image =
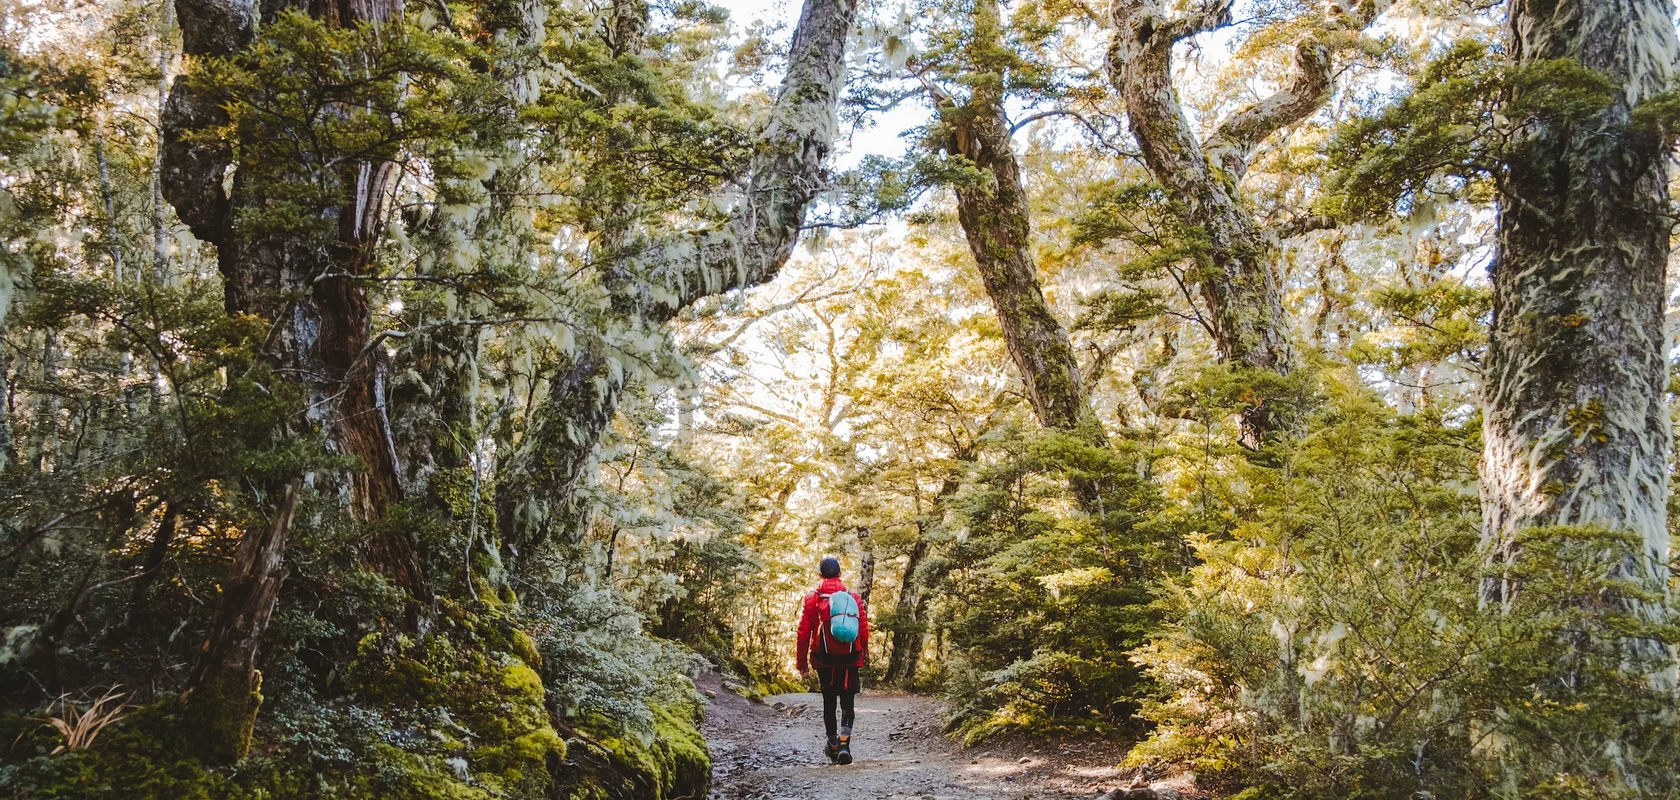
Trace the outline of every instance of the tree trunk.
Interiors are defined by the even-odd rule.
[[[106,245],[113,269],[114,281],[119,284],[124,281],[124,269],[114,193],[110,177],[108,162],[105,151],[105,141],[100,122],[96,121],[93,126],[93,141],[96,160],[97,172],[106,218]]]
[[[240,211],[261,209],[290,199],[294,184],[314,181],[309,165],[263,156],[263,140],[240,142],[248,160],[236,169],[231,196],[223,191],[223,176],[233,161],[234,143],[207,138],[200,131],[227,121],[222,98],[183,75],[175,80],[163,113],[161,191],[198,238],[216,245],[228,313],[254,315],[274,323],[261,355],[278,374],[302,381],[310,399],[303,423],[324,429],[330,448],[357,458],[364,470],[348,476],[317,475],[317,480],[348,483],[351,514],[364,521],[376,519],[401,491],[377,375],[378,359],[366,357],[370,311],[363,275],[379,230],[394,165],[378,159],[345,159],[334,168],[340,190],[331,207],[314,209],[321,219],[337,219],[336,231],[258,225],[235,227]],[[268,487],[279,499],[270,528],[246,532],[199,664],[183,698],[188,718],[199,722],[203,757],[215,764],[243,758],[260,699],[255,657],[283,571],[284,548],[303,475],[294,475]],[[258,11],[252,4],[214,0],[176,0],[185,54],[195,58],[234,57],[254,40]],[[407,591],[418,607],[428,599],[413,539],[405,532],[383,534],[370,541],[363,558]],[[385,23],[401,13],[398,0],[312,4],[305,10],[334,24]],[[419,627],[419,613],[411,608],[410,627]],[[262,10],[271,15],[283,10],[275,4]],[[274,436],[285,436],[285,425],[278,424]]]
[[[297,506],[302,480],[295,480],[283,486],[270,523],[247,533],[239,542],[227,580],[223,583],[217,614],[187,690],[181,698],[192,739],[190,749],[208,763],[229,764],[242,759],[249,748],[252,731],[261,701],[261,675],[255,667],[256,652],[273,610],[284,575],[284,548]]]
[[[866,528],[861,528],[857,531],[861,551],[859,575],[857,589],[863,606],[868,609],[875,582],[876,564],[876,555],[870,539],[870,531]]]
[[[931,550],[931,542],[924,536],[919,536],[910,551],[895,608],[894,623],[891,632],[891,648],[887,668],[883,679],[886,684],[908,689],[912,686],[920,654],[925,645],[926,623],[925,619],[926,595],[922,581],[917,578],[917,571]]]
[[[36,398],[30,438],[29,456],[32,469],[37,473],[50,466],[53,459],[49,457],[49,452],[56,457],[58,401],[57,376],[59,352],[57,345],[57,332],[49,327],[42,332],[42,339],[40,377],[41,389]]]
[[[922,564],[932,554],[932,543],[929,534],[944,518],[946,503],[962,486],[960,475],[954,473],[943,479],[939,492],[933,499],[931,510],[917,522],[918,536],[912,547],[901,584],[892,632],[890,657],[885,680],[889,685],[898,685],[907,690],[912,688],[927,633],[926,609],[933,581],[921,573]],[[959,449],[956,455],[959,462],[972,463],[974,456],[973,450]]]
[[[12,370],[13,362],[10,356],[10,347],[0,346],[0,474],[14,468],[17,458],[13,426],[13,387]],[[0,343],[2,343],[5,330],[3,317],[0,313]]]
[[[128,624],[131,616],[134,612],[145,608],[150,594],[150,589],[169,554],[175,539],[180,511],[178,502],[163,500],[164,512],[142,564],[142,569],[132,589],[129,606],[124,613],[124,625]]]
[[[318,209],[321,218],[338,220],[337,230],[324,233],[253,226],[254,232],[235,232],[233,222],[242,209],[257,209],[289,199],[293,182],[313,182],[307,165],[262,158],[261,142],[245,143],[255,162],[237,165],[231,197],[222,190],[223,174],[233,162],[231,143],[209,139],[196,131],[227,122],[221,100],[182,76],[175,80],[164,113],[161,191],[198,238],[216,245],[229,313],[256,315],[276,324],[263,353],[276,368],[301,377],[310,390],[310,422],[326,428],[331,446],[358,459],[364,470],[351,481],[352,509],[361,520],[373,519],[402,492],[378,382],[379,358],[366,353],[370,312],[364,277],[383,222],[385,201],[396,173],[394,164],[377,159],[349,159],[335,167],[339,190],[334,207]],[[213,0],[177,0],[185,54],[198,58],[234,56],[252,41],[256,24],[252,7]],[[337,24],[385,23],[400,14],[399,0],[345,1],[341,4],[310,5],[308,12]],[[395,577],[407,587],[415,584],[402,575],[410,565],[394,564]],[[270,15],[283,9],[264,7]]]
[[[755,156],[750,161],[740,202],[727,222],[706,231],[649,242],[609,264],[605,276],[619,321],[634,333],[654,333],[681,310],[709,295],[754,287],[772,280],[793,252],[809,206],[826,184],[825,166],[837,130],[837,110],[846,75],[846,52],[857,0],[806,0],[789,52],[788,69]],[[610,354],[604,341],[586,341],[566,371],[550,381],[547,393],[497,489],[498,517],[505,546],[528,554],[557,532],[571,538],[581,532],[583,517],[573,506],[574,491],[592,467],[598,442],[615,414],[630,375]]]
[[[1115,0],[1110,10],[1116,31],[1107,57],[1107,68],[1127,107],[1128,122],[1153,176],[1176,199],[1182,224],[1196,235],[1198,290],[1209,311],[1208,323],[1221,361],[1236,367],[1288,376],[1298,365],[1299,357],[1292,344],[1283,303],[1284,278],[1277,263],[1278,235],[1260,225],[1241,199],[1239,185],[1257,146],[1275,132],[1306,119],[1331,97],[1331,48],[1309,34],[1296,43],[1294,78],[1278,92],[1230,116],[1205,143],[1196,137],[1178,101],[1172,74],[1173,47],[1181,41],[1231,24],[1231,0],[1218,0],[1194,12],[1168,14],[1157,0]],[[1259,448],[1279,423],[1263,397],[1243,413],[1241,441],[1250,448]],[[1361,0],[1349,11],[1334,15],[1330,22],[1357,35],[1387,6],[1387,0]]]
[[[1667,597],[1669,538],[1665,525],[1671,433],[1666,401],[1668,348],[1664,328],[1665,271],[1672,224],[1669,208],[1669,145],[1656,133],[1629,123],[1635,107],[1671,87],[1680,53],[1668,0],[1619,0],[1611,2],[1517,0],[1509,13],[1517,65],[1570,58],[1610,79],[1616,101],[1589,121],[1570,124],[1543,117],[1517,130],[1500,194],[1497,255],[1492,270],[1494,302],[1485,380],[1484,448],[1481,469],[1485,543],[1495,555],[1495,572],[1513,564],[1523,530],[1546,526],[1577,526],[1632,533],[1641,544],[1612,577],[1635,581],[1656,597]],[[1673,687],[1673,659],[1659,643],[1642,639],[1628,644],[1637,653],[1660,660],[1659,685]],[[1496,576],[1483,582],[1485,602],[1510,606],[1515,584]],[[1547,85],[1520,86],[1510,101],[1544,107]],[[1662,602],[1618,601],[1653,620],[1663,613]]]
[[[936,96],[948,135],[942,147],[950,154],[964,157],[990,177],[983,185],[957,187],[958,217],[984,285],[996,311],[1005,342],[1021,376],[1037,418],[1044,427],[1083,432],[1093,443],[1106,444],[1106,435],[1088,409],[1075,353],[1067,332],[1045,301],[1031,253],[1031,228],[1028,203],[1004,107],[1002,74],[979,75],[967,103],[957,108],[946,98]],[[975,5],[973,37],[976,48],[1002,46],[1003,34],[996,0],[982,0]]]
[[[153,279],[160,287],[167,281],[169,266],[167,246],[163,190],[164,151],[161,136],[154,157],[153,172],[151,184],[152,196],[152,231],[153,245],[152,268]],[[169,40],[174,24],[174,3],[164,3],[165,14],[159,33],[157,104],[159,116],[159,131],[163,128],[163,114],[168,100],[170,84],[169,69],[171,59]]]

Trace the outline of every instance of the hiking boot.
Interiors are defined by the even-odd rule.
[[[835,759],[837,764],[848,765],[852,763],[853,759],[849,746],[850,735],[841,735],[838,740]]]
[[[841,739],[837,737],[829,737],[827,745],[825,749],[825,754],[832,763],[839,763],[841,748]]]

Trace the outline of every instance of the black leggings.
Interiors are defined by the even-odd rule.
[[[855,718],[854,698],[859,688],[858,668],[854,666],[825,667],[819,666],[817,670],[824,703],[824,720],[827,733],[830,738],[837,736],[836,713],[837,700],[842,715],[838,726],[849,735]]]
[[[838,735],[836,719],[836,710],[837,700],[841,713],[839,724],[849,735],[855,719],[854,701],[855,693],[842,693],[831,691],[824,691],[823,696],[825,729],[829,737],[833,738]]]

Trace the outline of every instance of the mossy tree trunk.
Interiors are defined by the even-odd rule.
[[[1089,411],[1075,353],[1067,331],[1046,302],[1032,256],[1029,206],[1004,107],[1004,74],[984,64],[986,52],[1003,47],[1003,31],[997,2],[981,0],[974,5],[971,45],[978,68],[968,77],[972,92],[961,106],[936,91],[944,138],[941,145],[947,153],[967,159],[986,175],[982,183],[956,187],[958,218],[985,288],[997,314],[1007,348],[1021,376],[1037,419],[1045,427],[1084,433],[1094,443],[1106,443],[1106,436]]]
[[[605,281],[613,296],[614,315],[633,335],[663,335],[662,326],[683,309],[714,294],[758,286],[775,278],[792,253],[804,223],[806,211],[826,184],[825,166],[837,129],[837,110],[846,75],[846,53],[856,11],[856,0],[806,0],[790,47],[787,72],[746,175],[735,211],[726,222],[702,232],[629,244],[605,266]],[[503,541],[515,554],[531,552],[554,535],[576,536],[583,527],[573,507],[574,492],[593,466],[597,445],[616,412],[631,376],[603,341],[584,342],[569,366],[549,380],[547,392],[497,489],[498,520]]]
[[[1521,126],[1514,134],[1500,191],[1497,252],[1492,271],[1494,302],[1485,380],[1484,446],[1481,469],[1485,543],[1494,555],[1494,577],[1484,581],[1484,600],[1496,607],[1512,603],[1517,584],[1504,573],[1520,555],[1523,532],[1546,526],[1572,526],[1632,533],[1640,545],[1611,577],[1635,582],[1656,599],[1668,596],[1669,535],[1666,525],[1671,435],[1667,406],[1668,350],[1664,320],[1665,276],[1673,219],[1668,195],[1670,142],[1631,119],[1640,104],[1671,88],[1680,54],[1668,0],[1619,0],[1612,2],[1518,0],[1510,8],[1513,57],[1518,67],[1552,60],[1571,59],[1609,79],[1614,101],[1588,119],[1572,122],[1542,116]],[[1673,656],[1652,640],[1630,641],[1637,654],[1660,662],[1658,681],[1673,687]],[[1549,86],[1516,84],[1509,102],[1544,108]],[[1654,620],[1662,611],[1661,601],[1622,599],[1617,602]]]
[[[218,607],[206,643],[182,699],[190,741],[187,749],[211,764],[230,764],[243,758],[248,750],[256,717],[261,703],[261,676],[256,667],[257,651],[285,575],[284,556],[287,539],[297,507],[302,480],[295,480],[282,486],[270,522],[247,533],[239,542],[227,580],[222,585]]]
[[[1107,58],[1107,69],[1126,106],[1130,128],[1155,179],[1171,194],[1184,227],[1195,232],[1197,286],[1209,312],[1208,324],[1221,360],[1236,367],[1288,375],[1299,365],[1283,306],[1285,278],[1277,265],[1278,234],[1260,224],[1243,201],[1239,186],[1256,148],[1275,132],[1304,120],[1329,100],[1332,87],[1332,49],[1315,31],[1303,36],[1295,46],[1295,73],[1281,90],[1229,116],[1205,142],[1197,137],[1181,107],[1172,75],[1174,47],[1182,41],[1232,24],[1232,0],[1217,0],[1192,12],[1168,13],[1157,0],[1115,0],[1110,10],[1115,32]],[[1358,35],[1387,4],[1385,0],[1358,0],[1349,11],[1334,11],[1329,26],[1338,33]],[[1279,423],[1263,398],[1242,414],[1242,443],[1259,448]]]
[[[197,237],[216,246],[228,313],[264,318],[273,325],[260,354],[275,374],[302,382],[308,401],[301,418],[276,427],[275,436],[294,435],[300,426],[321,430],[330,448],[359,460],[361,469],[347,474],[313,476],[316,483],[344,485],[354,517],[371,521],[402,494],[385,410],[377,353],[367,353],[371,311],[365,283],[395,167],[380,156],[338,159],[323,169],[271,151],[266,135],[246,133],[239,143],[206,136],[203,131],[228,123],[224,97],[185,74],[174,81],[163,114],[160,190]],[[201,658],[184,698],[188,718],[199,726],[200,752],[209,762],[226,763],[243,757],[260,699],[254,658],[283,575],[284,548],[304,474],[268,482],[271,523],[248,530],[242,538]],[[253,42],[261,14],[270,17],[289,7],[220,0],[176,0],[185,54],[195,59],[236,56]],[[363,557],[420,603],[427,595],[414,542],[405,532],[374,536]],[[382,23],[397,19],[402,5],[395,0],[311,4],[300,9],[333,24]],[[312,218],[333,223],[300,226],[273,222],[262,210],[294,200],[299,186],[315,188],[323,176],[332,183],[328,205]],[[224,174],[236,166],[231,192],[223,190]],[[244,156],[235,164],[235,144]]]

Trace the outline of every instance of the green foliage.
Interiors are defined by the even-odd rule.
[[[1631,641],[1668,641],[1673,634],[1592,598],[1646,596],[1614,575],[1624,538],[1583,530],[1534,530],[1502,574],[1513,599],[1508,608],[1487,605],[1477,594],[1490,574],[1479,540],[1479,500],[1473,491],[1478,427],[1449,425],[1432,415],[1400,416],[1359,386],[1333,380],[1299,443],[1280,466],[1243,465],[1227,501],[1248,511],[1229,536],[1200,536],[1193,541],[1199,564],[1171,586],[1166,631],[1135,655],[1164,691],[1143,713],[1161,727],[1129,757],[1134,765],[1185,763],[1208,785],[1231,790],[1257,784],[1272,796],[1310,798],[1535,797],[1611,791],[1620,770],[1641,777],[1650,796],[1667,796],[1671,737],[1651,685],[1623,668],[1639,649]],[[1614,730],[1630,733],[1642,749],[1619,760],[1601,749]]]
[[[222,798],[241,800],[251,795],[225,776],[213,773],[169,743],[169,718],[159,709],[146,709],[131,715],[100,736],[104,741],[97,749],[50,756],[50,741],[39,733],[45,726],[41,720],[20,716],[4,717],[4,732],[12,743],[10,757],[0,769],[0,787],[15,796],[71,799],[123,797],[195,800]]]
[[[663,675],[687,669],[690,656],[678,647],[643,635],[639,616],[614,592],[578,584],[534,608],[534,644],[543,658],[544,684],[551,688],[556,705],[564,716],[609,719],[624,730],[648,733],[654,726],[653,710],[647,699],[656,693]]]
[[[8,306],[0,368],[0,493],[8,507],[0,522],[0,698],[15,747],[0,752],[0,795],[33,797],[518,798],[605,791],[600,777],[577,764],[580,739],[564,713],[616,715],[601,730],[636,741],[639,755],[620,766],[612,797],[704,789],[710,775],[693,696],[672,690],[690,661],[676,646],[655,642],[633,621],[641,609],[605,586],[598,609],[546,605],[541,598],[567,580],[504,567],[497,474],[530,425],[526,402],[571,353],[572,336],[605,337],[598,276],[556,243],[564,230],[597,223],[618,203],[640,204],[614,224],[694,207],[743,161],[750,123],[717,104],[707,68],[724,36],[718,9],[691,3],[670,13],[713,26],[708,33],[653,27],[647,56],[611,57],[592,12],[546,4],[458,3],[418,9],[385,24],[339,24],[288,9],[264,18],[253,44],[226,58],[182,57],[165,5],[117,1],[76,8],[75,23],[29,20],[63,10],[5,8],[0,72],[0,303]],[[284,552],[285,583],[257,656],[262,702],[256,719],[229,713],[230,731],[184,720],[177,696],[190,683],[237,544],[270,525],[275,486],[303,474],[307,485]],[[276,280],[274,317],[314,314],[323,274],[352,270],[348,300],[363,305],[351,367],[377,372],[377,430],[403,471],[393,495],[365,505],[357,483],[373,467],[349,456],[331,407],[342,392],[273,359],[279,320],[228,312],[224,278]],[[178,132],[191,145],[229,146],[237,165],[222,182],[241,212],[220,254],[198,243],[157,197],[162,79],[209,95],[226,117],[206,128]],[[119,683],[143,706],[84,751],[57,755],[22,731],[51,697]],[[699,469],[687,469],[676,490],[635,499],[658,512],[682,501],[695,528],[728,529],[732,495]],[[386,215],[356,254],[333,247],[363,169],[389,163]],[[210,769],[189,757],[194,737],[251,745],[250,756],[231,769]],[[749,566],[722,536],[694,569],[726,575]],[[636,585],[673,583],[658,557],[619,564]],[[586,548],[564,553],[570,576],[601,566]],[[670,355],[669,343],[654,341],[617,356]],[[660,422],[636,417],[631,438],[651,441]],[[492,28],[535,22],[530,42]],[[634,502],[595,492],[594,508]],[[542,637],[564,626],[570,651]],[[623,185],[571,181],[572,170]],[[570,661],[545,661],[539,642]],[[14,277],[28,302],[11,305]],[[325,338],[321,318],[300,329]],[[606,99],[587,80],[621,93]]]
[[[1474,362],[1485,346],[1487,317],[1491,314],[1492,297],[1490,290],[1454,279],[1445,279],[1420,287],[1401,287],[1379,290],[1372,299],[1376,307],[1399,321],[1410,335],[1401,338],[1385,337],[1380,340],[1370,337],[1354,342],[1346,354],[1354,364],[1379,364],[1391,370],[1395,370],[1456,360]]]
[[[1401,213],[1431,189],[1431,181],[1442,175],[1462,179],[1480,178],[1493,165],[1485,159],[1502,75],[1497,54],[1478,42],[1462,41],[1425,67],[1408,93],[1371,116],[1359,118],[1338,130],[1328,149],[1328,164],[1333,171],[1326,211],[1355,218],[1387,213],[1398,206]]]
[[[340,27],[289,9],[263,24],[258,41],[233,57],[208,60],[189,76],[207,93],[226,98],[227,124],[194,132],[194,138],[234,141],[240,186],[264,198],[260,214],[247,214],[235,224],[251,240],[270,235],[328,237],[335,232],[319,210],[342,203],[355,177],[343,171],[363,160],[426,157],[440,180],[481,177],[454,147],[472,131],[483,135],[489,118],[475,115],[464,100],[489,93],[485,77],[468,68],[466,61],[473,54],[461,39],[411,26],[362,23]]]
[[[1074,323],[1074,329],[1096,331],[1108,333],[1133,331],[1141,324],[1154,318],[1166,310],[1161,293],[1151,289],[1133,290],[1111,290],[1098,293],[1085,300],[1085,310]]]
[[[1162,726],[1131,758],[1185,760],[1214,784],[1231,785],[1260,777],[1299,796],[1406,797],[1412,790],[1459,791],[1475,784],[1420,785],[1406,774],[1411,759],[1461,770],[1468,741],[1458,714],[1434,715],[1440,698],[1433,685],[1463,674],[1474,652],[1464,648],[1462,624],[1475,615],[1477,498],[1466,490],[1476,456],[1466,431],[1442,427],[1438,420],[1398,418],[1359,388],[1332,387],[1331,400],[1311,420],[1310,431],[1282,467],[1245,466],[1236,480],[1253,488],[1229,501],[1253,513],[1226,537],[1201,536],[1194,544],[1200,562],[1169,595],[1176,623],[1137,656],[1168,692],[1144,712]]]
[[[1341,125],[1327,147],[1327,164],[1332,171],[1327,193],[1321,203],[1326,214],[1349,219],[1370,219],[1392,213],[1409,214],[1436,194],[1486,198],[1489,179],[1501,172],[1501,165],[1518,156],[1510,147],[1516,131],[1536,122],[1570,125],[1587,122],[1617,100],[1609,79],[1567,59],[1539,61],[1517,66],[1506,65],[1502,53],[1476,40],[1460,41],[1422,68],[1410,90],[1372,114]],[[1650,106],[1651,126],[1665,113],[1659,101]]]
[[[940,587],[954,657],[944,691],[952,702],[951,729],[969,743],[1004,733],[1044,733],[1060,730],[1108,730],[1125,724],[1148,689],[1126,653],[1143,642],[1159,621],[1153,605],[1153,584],[1178,558],[1171,531],[1155,519],[1162,506],[1157,486],[1141,477],[1144,453],[1133,444],[1101,450],[1065,433],[1041,432],[1000,440],[1000,460],[982,470],[956,501],[966,534],[939,566],[948,576]],[[1068,514],[1070,478],[1099,485],[1105,514],[1087,519]]]

